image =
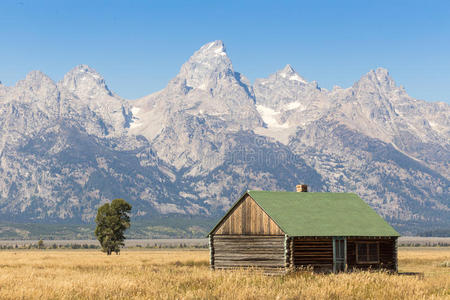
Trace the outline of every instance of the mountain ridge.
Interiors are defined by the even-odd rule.
[[[297,183],[308,183],[314,191],[354,191],[392,223],[403,225],[418,222],[449,225],[450,105],[443,103],[431,103],[411,98],[402,87],[397,85],[384,67],[371,70],[348,88],[323,89],[314,81],[307,81],[289,65],[265,78],[256,79],[253,84],[242,74],[235,71],[222,40],[206,44],[196,51],[164,89],[137,100],[126,100],[112,92],[101,75],[87,65],[76,66],[57,83],[39,71],[31,72],[13,87],[0,86],[0,215],[23,220],[69,220],[92,221],[97,205],[116,197],[128,198],[136,209],[133,216],[144,218],[155,214],[220,215],[246,189],[292,190]]]

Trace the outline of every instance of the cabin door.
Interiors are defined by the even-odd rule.
[[[334,237],[333,240],[333,273],[342,272],[346,270],[347,260],[347,242],[346,238],[342,237]]]

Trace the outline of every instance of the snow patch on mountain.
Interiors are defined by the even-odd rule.
[[[131,110],[131,112],[133,116],[132,122],[130,124],[130,130],[131,130],[140,126],[142,126],[142,122],[140,122],[139,113],[141,109],[138,107],[132,107]]]
[[[288,128],[289,124],[286,122],[282,124],[280,124],[278,117],[281,113],[272,109],[271,108],[260,105],[256,105],[257,111],[261,114],[262,118],[269,128]]]
[[[287,104],[286,103],[285,108],[286,110],[290,110],[297,109],[304,106],[302,104],[301,102],[292,102]]]

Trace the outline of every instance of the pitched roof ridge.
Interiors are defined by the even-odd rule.
[[[399,234],[373,209],[355,193],[315,192],[317,193],[303,192],[281,192],[281,193],[266,191],[257,191],[253,194],[251,190],[249,194],[258,204],[285,233],[291,236],[332,236],[336,235],[343,236],[399,236]],[[274,196],[279,194],[279,198]],[[317,205],[312,205],[316,201]]]
[[[211,231],[210,234],[214,232],[232,212],[246,195],[250,196],[256,203],[277,225],[284,233],[290,236],[386,236],[395,237],[400,235],[381,216],[355,193],[313,192],[265,191],[248,190],[242,194],[234,204],[230,208]]]

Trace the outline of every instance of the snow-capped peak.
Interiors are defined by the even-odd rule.
[[[224,43],[220,40],[218,40],[208,43],[200,48],[196,53],[209,54],[216,56],[216,55],[225,56],[227,55],[226,50]]]
[[[234,73],[231,61],[226,53],[226,49],[222,41],[218,40],[204,45],[190,57],[188,61],[182,66],[175,82],[185,82],[186,86],[190,88],[194,88],[202,90],[208,90],[216,85],[218,81],[219,81],[230,76],[234,78]]]
[[[67,73],[64,77],[63,81],[67,80],[84,78],[84,80],[92,79],[93,80],[100,82],[104,82],[104,80],[102,76],[95,70],[87,65],[82,64],[75,67]]]
[[[298,81],[300,82],[307,83],[307,81],[296,72],[295,71],[292,67],[291,65],[287,64],[283,69],[277,72],[277,75],[282,78],[294,81]]]
[[[280,74],[291,75],[295,73],[295,71],[290,64],[287,64],[280,72]]]

